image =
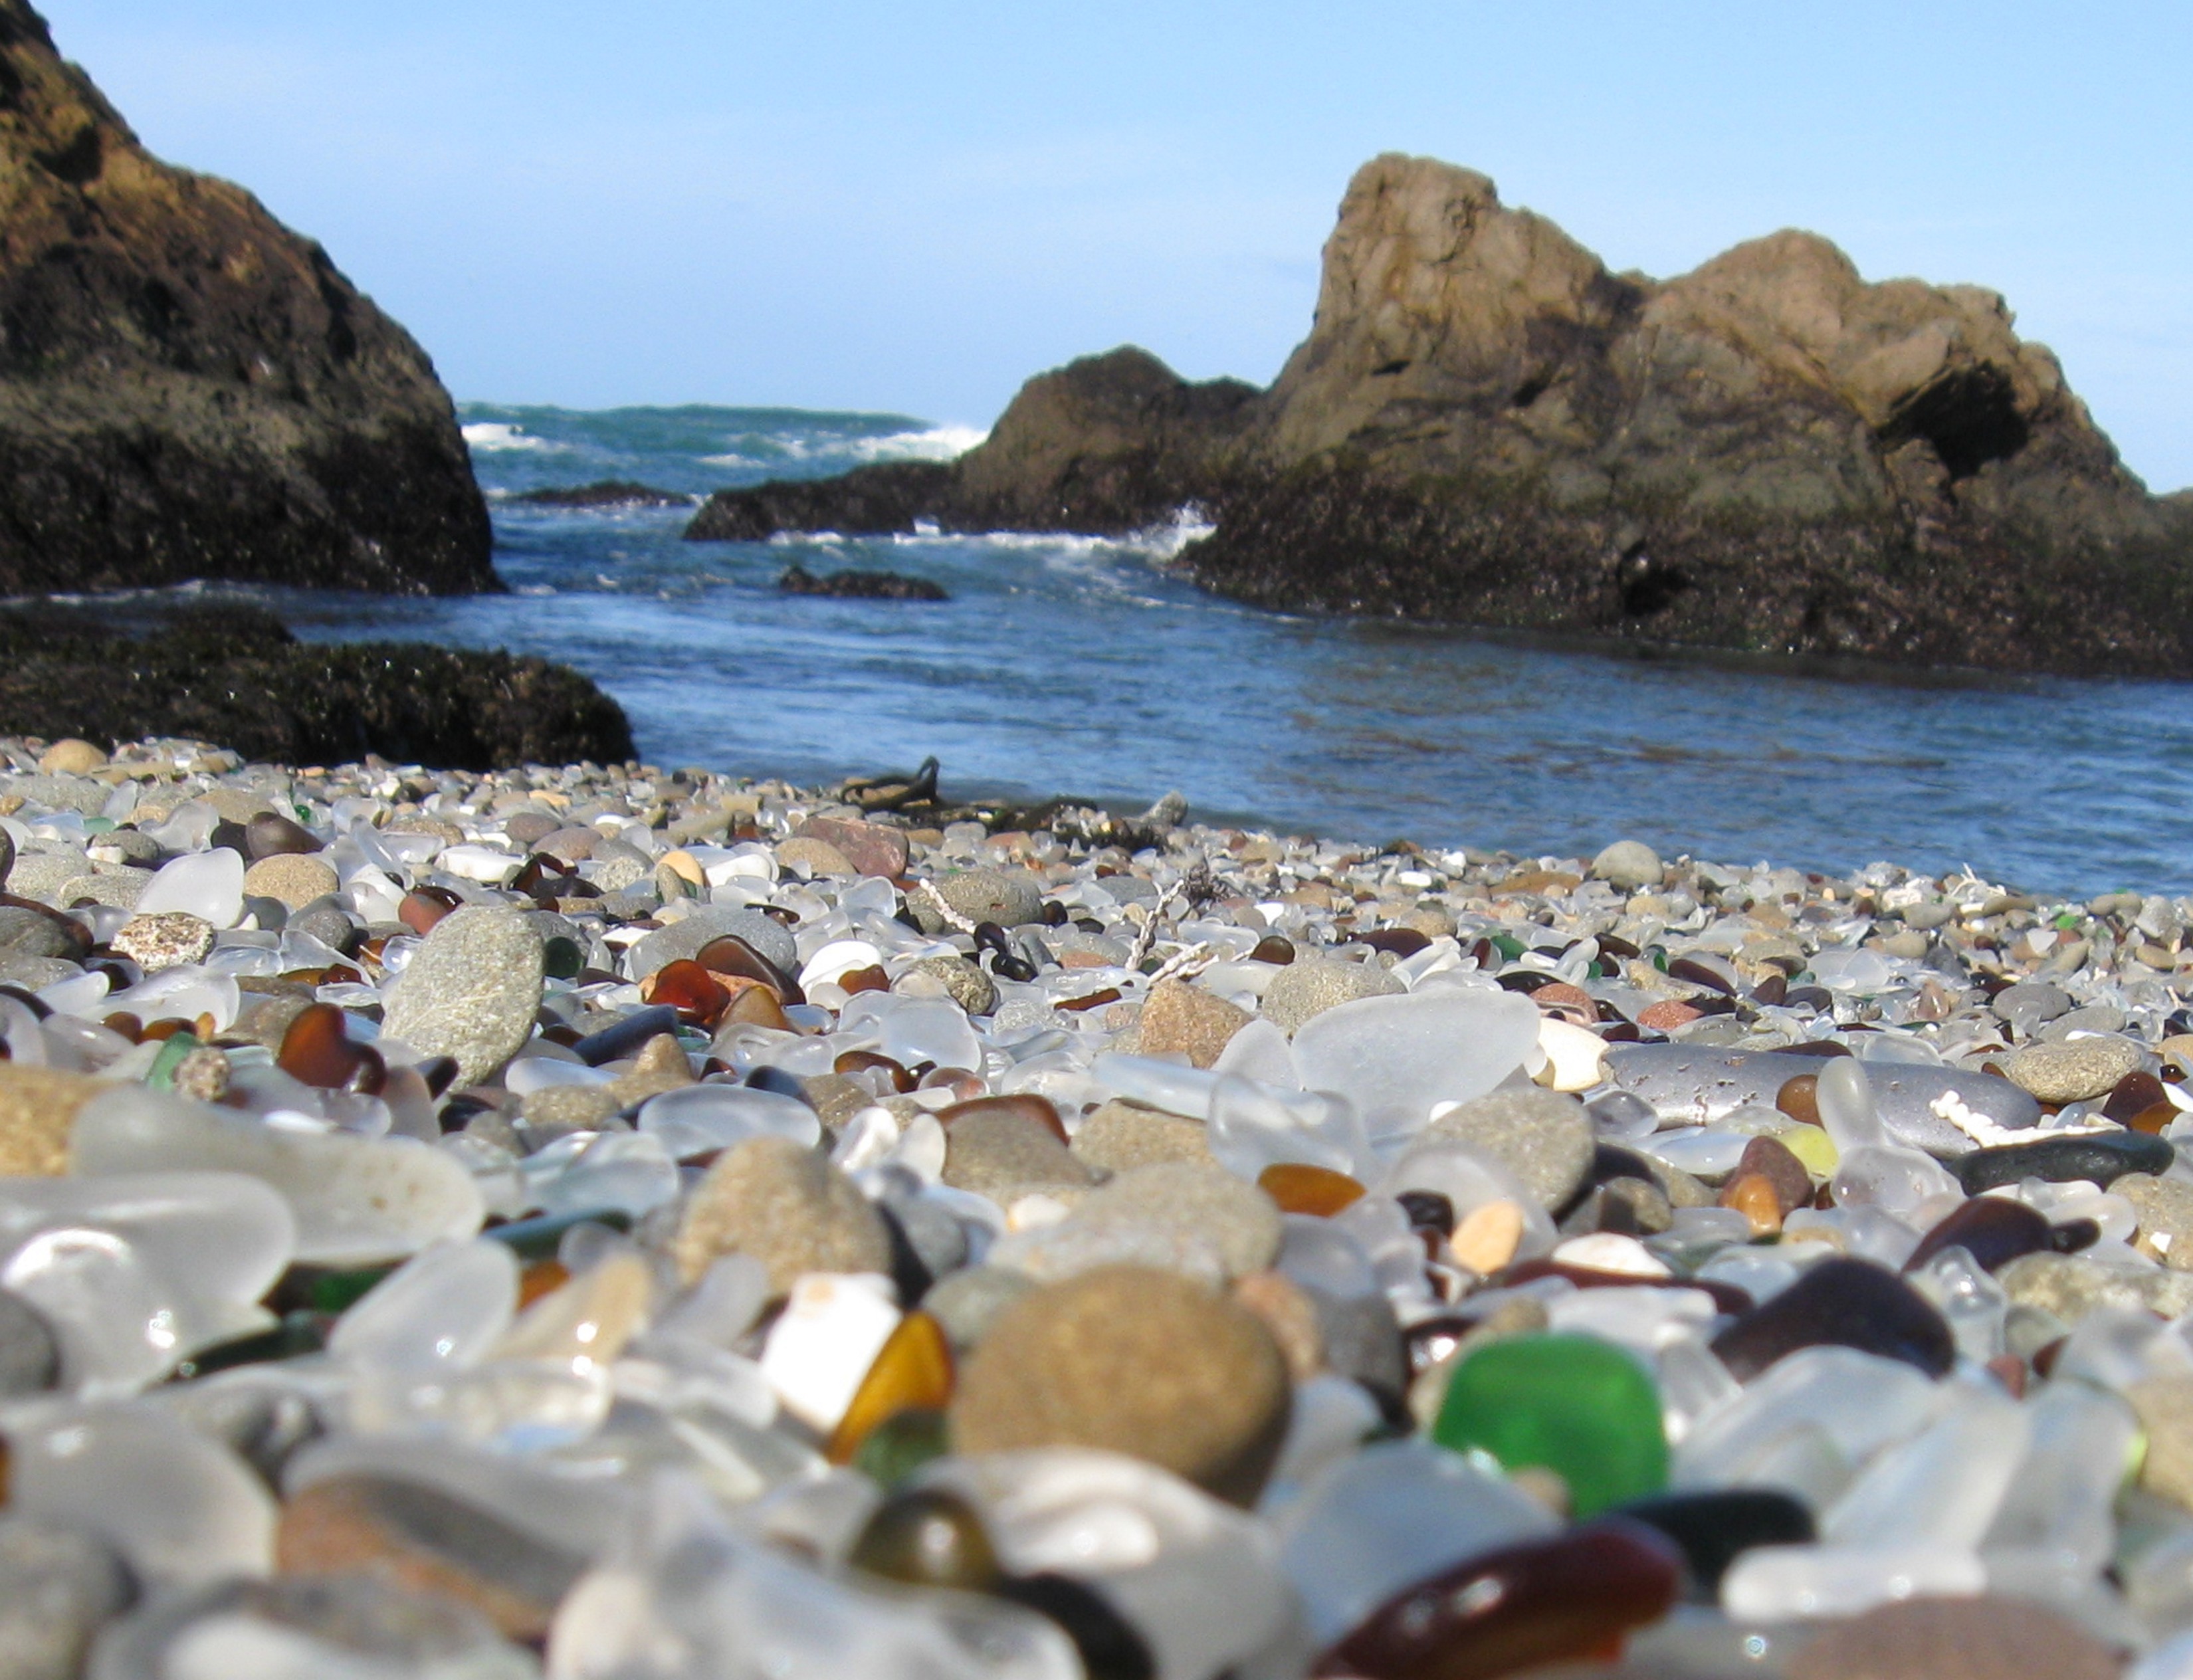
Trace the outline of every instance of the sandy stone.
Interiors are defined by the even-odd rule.
[[[1008,928],[1032,924],[1042,920],[1042,887],[1037,878],[1025,870],[983,868],[948,874],[930,884],[935,893],[957,916],[971,922],[990,921]],[[948,925],[930,893],[925,891],[911,894],[908,903],[926,932],[939,932]]]
[[[1137,1022],[1137,1052],[1145,1057],[1185,1053],[1196,1069],[1211,1069],[1232,1037],[1252,1018],[1245,1011],[1205,989],[1178,979],[1165,979],[1151,988]]]
[[[111,1087],[107,1082],[81,1075],[0,1060],[0,1176],[63,1176],[68,1170],[68,1135],[77,1110],[93,1097]]]
[[[949,1413],[954,1449],[976,1454],[1051,1446],[1083,1446],[1146,1459],[1238,1504],[1253,1501],[1277,1455],[1289,1414],[1291,1395],[1285,1361],[1264,1323],[1245,1307],[1167,1271],[1123,1265],[1107,1268],[1026,1294],[1004,1309],[967,1364]]]
[[[824,817],[806,818],[796,832],[795,838],[810,838],[827,843],[850,863],[858,874],[896,879],[904,874],[908,863],[908,845],[905,831],[885,824]]]
[[[782,1297],[799,1276],[808,1272],[890,1272],[891,1247],[884,1221],[849,1178],[822,1156],[785,1138],[764,1136],[750,1139],[720,1155],[688,1200],[671,1250],[682,1277],[691,1283],[721,1254],[743,1252],[767,1266],[774,1294]]]
[[[989,974],[972,961],[957,955],[937,955],[919,959],[908,972],[932,977],[943,987],[944,992],[972,1017],[990,1014],[997,1007],[999,998],[998,988]]]
[[[247,869],[243,887],[247,895],[274,898],[293,911],[338,890],[341,883],[335,869],[317,854],[279,853],[260,860]]]
[[[805,835],[794,835],[776,844],[776,857],[781,868],[801,872],[811,878],[847,880],[856,878],[860,872],[843,852],[827,841]]]
[[[1284,1356],[1291,1379],[1298,1384],[1316,1375],[1325,1366],[1325,1350],[1317,1305],[1303,1288],[1280,1271],[1260,1271],[1236,1280],[1232,1291],[1233,1299],[1261,1319]]]
[[[1999,1269],[1995,1277],[2014,1304],[2040,1309],[2073,1327],[2099,1306],[2150,1310],[2168,1320],[2193,1310],[2193,1273],[2102,1264],[2075,1254],[2037,1253],[2020,1256]]]
[[[1278,971],[1262,998],[1262,1013],[1290,1035],[1316,1016],[1343,1003],[1365,997],[1397,994],[1404,989],[1382,967],[1373,963],[1351,963],[1333,960],[1297,956],[1297,960]]]
[[[115,933],[110,943],[116,952],[134,960],[149,975],[179,965],[203,962],[215,945],[215,930],[207,920],[184,911],[169,911],[133,917]]]
[[[1049,1282],[1119,1263],[1162,1268],[1217,1283],[1270,1266],[1278,1255],[1284,1229],[1278,1207],[1264,1192],[1216,1167],[1177,1161],[1127,1171],[1082,1200],[1065,1221],[1008,1237],[991,1251],[992,1263],[1012,1265]]]
[[[76,737],[65,737],[54,743],[39,759],[39,769],[48,774],[84,775],[105,767],[110,761],[109,754],[92,743]]]
[[[2058,1104],[2106,1095],[2124,1076],[2144,1065],[2140,1048],[2127,1040],[2111,1035],[2073,1040],[2034,1043],[2019,1049],[2001,1064],[2004,1075],[2041,1102]]]
[[[1125,1173],[1134,1168],[1171,1162],[1188,1162],[1215,1168],[1206,1128],[1201,1122],[1166,1114],[1115,1098],[1104,1104],[1085,1118],[1072,1140],[1073,1153],[1091,1167],[1111,1173]]]
[[[1532,1195],[1549,1209],[1559,1208],[1582,1186],[1590,1169],[1597,1142],[1591,1122],[1581,1102],[1572,1096],[1532,1087],[1497,1091],[1472,1100],[1433,1121],[1423,1134],[1427,1140],[1451,1139],[1482,1150],[1515,1173]]]
[[[1097,1184],[1101,1174],[1076,1155],[1041,1121],[1013,1111],[976,1112],[954,1119],[947,1130],[948,1151],[942,1177],[948,1186],[976,1192],[1006,1207],[1021,1195],[1060,1187],[1083,1189]]]
[[[1661,859],[1651,847],[1635,840],[1618,840],[1603,849],[1592,862],[1591,871],[1593,878],[1606,881],[1625,892],[1632,892],[1659,885],[1664,869]]]

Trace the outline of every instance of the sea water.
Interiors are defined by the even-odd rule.
[[[1600,651],[1438,628],[1274,614],[1210,596],[1171,570],[1196,528],[1189,518],[1126,540],[1068,536],[786,537],[759,544],[682,542],[692,507],[569,511],[518,502],[520,491],[622,478],[686,494],[896,459],[949,459],[980,434],[902,416],[707,407],[589,412],[467,404],[461,417],[494,513],[503,596],[421,601],[278,591],[272,603],[306,637],[404,636],[537,653],[584,670],[624,704],[646,760],[818,781],[942,760],[947,795],[1068,794],[1131,807],[1177,788],[1204,819],[1237,818],[1377,844],[1391,839],[1578,856],[1621,835],[1721,862],[1847,870],[1876,857],[2040,890],[2193,890],[2193,686],[2177,683],[1904,674],[1634,649]],[[946,603],[872,602],[779,593],[776,579],[795,562],[810,571],[878,567],[932,579],[950,593]]]

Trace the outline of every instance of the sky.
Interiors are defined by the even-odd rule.
[[[1869,276],[1978,282],[2006,294],[2026,335],[2048,342],[2131,466],[2160,491],[2193,485],[2193,6],[2149,3],[1573,4],[1382,3],[886,3],[771,0],[43,0],[56,36],[160,155],[246,184],[417,335],[459,398],[587,406],[695,402],[876,410],[986,426],[1028,375],[1077,355],[1136,341],[1189,375],[1269,380],[1309,325],[1320,247],[1352,169],[1382,150],[1424,153],[1471,165],[1620,267],[1672,275],[1746,238],[1800,226],[1835,238]]]

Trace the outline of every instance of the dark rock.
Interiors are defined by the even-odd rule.
[[[777,586],[780,593],[852,599],[921,601],[942,601],[950,599],[944,588],[932,582],[884,571],[846,569],[819,576],[794,564],[780,576]]]
[[[229,604],[190,607],[132,637],[116,626],[114,611],[40,607],[0,613],[0,732],[81,737],[110,744],[152,735],[209,739],[258,761],[335,763],[376,753],[394,761],[476,770],[521,762],[624,761],[634,750],[622,709],[583,675],[535,657],[403,643],[302,644],[264,609]]]
[[[14,1293],[0,1289],[0,1399],[43,1392],[54,1385],[60,1371],[59,1350],[54,1336],[42,1316]]]
[[[691,506],[694,497],[684,494],[661,490],[630,481],[610,479],[574,487],[553,487],[534,490],[514,496],[510,499],[518,503],[570,508],[622,508],[643,507]]]
[[[1836,1256],[1813,1264],[1783,1293],[1744,1315],[1714,1339],[1712,1349],[1738,1381],[1748,1381],[1789,1354],[1809,1346],[1840,1345],[1909,1363],[1935,1379],[1951,1370],[1956,1352],[1950,1328],[1937,1310],[1893,1273],[1865,1261]]]
[[[2051,352],[2018,338],[2002,299],[1978,287],[1864,281],[1844,254],[1816,235],[1787,231],[1744,244],[1670,282],[1615,273],[1547,221],[1503,205],[1485,176],[1426,159],[1384,156],[1359,171],[1341,207],[1312,331],[1269,390],[1183,381],[1141,351],[1121,350],[1039,376],[1022,389],[984,444],[954,462],[867,467],[839,479],[765,485],[712,497],[687,535],[753,540],[785,529],[907,531],[925,518],[943,529],[1130,530],[1199,503],[1217,529],[1182,554],[1188,573],[1212,589],[1256,604],[1766,651],[2024,669],[2193,671],[2193,498],[2150,496],[2069,388]]]
[[[490,524],[449,398],[421,348],[343,277],[318,244],[287,230],[239,186],[169,166],[151,155],[82,71],[58,56],[43,19],[23,0],[0,0],[0,165],[12,185],[0,255],[0,592],[163,585],[206,576],[415,593],[494,590]]]
[[[1977,1196],[1986,1190],[2033,1177],[2053,1182],[2090,1180],[2105,1188],[2120,1177],[2133,1173],[2160,1175],[2167,1172],[2174,1158],[2174,1145],[2156,1135],[2126,1131],[2049,1138],[1978,1150],[1949,1164],[1968,1195]]]

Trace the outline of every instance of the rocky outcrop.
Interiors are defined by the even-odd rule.
[[[949,599],[948,592],[932,581],[881,570],[845,569],[817,576],[794,564],[780,576],[776,587],[781,593],[844,599],[936,602]]]
[[[166,165],[151,155],[83,73],[58,56],[43,20],[22,0],[0,0],[0,593],[152,585],[212,576],[417,593],[494,589],[489,522],[449,401],[423,351],[344,278],[318,244],[284,228],[240,187]]]
[[[398,762],[479,771],[524,763],[623,762],[634,754],[628,723],[618,705],[579,672],[534,657],[404,643],[301,644],[270,613],[246,605],[202,605],[119,628],[112,611],[43,605],[0,612],[0,734],[84,738],[103,745],[158,735],[213,741],[255,760],[296,764],[345,762],[373,753]]]
[[[692,505],[695,498],[682,493],[662,490],[631,481],[610,479],[577,486],[542,488],[515,495],[510,499],[517,503],[573,509],[623,509]]]
[[[835,530],[858,534],[906,533],[925,523],[950,532],[1011,530],[1119,533],[1164,520],[1177,507],[1207,495],[1244,433],[1259,393],[1235,380],[1187,382],[1148,353],[1131,347],[1083,359],[1028,381],[980,446],[953,462],[879,462],[830,479],[777,482],[712,496],[685,533],[695,540],[761,540],[779,530]]]
[[[1032,381],[1006,417],[1028,406],[1039,449],[1020,444],[1005,420],[987,444],[920,485],[899,480],[902,516],[982,529],[992,513],[1060,506],[1056,487],[1085,461],[1135,461],[1134,489],[1107,509],[1148,524],[1168,496],[1200,502],[1217,526],[1181,563],[1211,588],[1263,604],[1737,647],[1989,667],[2193,674],[2193,505],[2148,494],[2093,421],[2047,349],[2018,339],[2002,299],[1978,287],[1864,281],[1847,256],[1817,235],[1786,232],[1743,245],[1671,282],[1615,273],[1547,220],[1502,204],[1486,177],[1429,160],[1386,156],[1358,172],[1328,245],[1314,329],[1268,392],[1215,401],[1131,352]],[[1133,358],[1143,389],[1170,390],[1176,419],[1090,427],[1036,393]],[[799,522],[856,530],[827,485],[804,485],[799,507],[747,491],[745,536]]]

